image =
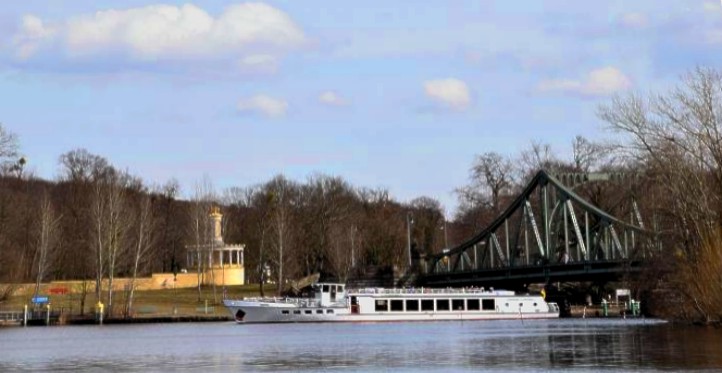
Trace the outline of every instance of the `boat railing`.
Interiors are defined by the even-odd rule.
[[[514,295],[514,292],[505,290],[494,290],[493,288],[487,289],[480,287],[452,288],[429,288],[421,287],[419,288],[366,288],[349,290],[349,293],[360,294],[379,294],[383,295],[420,294],[481,294],[504,295]]]
[[[264,303],[275,303],[288,304],[303,305],[314,306],[318,301],[314,299],[306,298],[300,298],[278,297],[255,297],[251,298],[244,298],[245,301],[250,301]]]
[[[266,297],[262,298],[258,297],[254,297],[250,298],[245,298],[242,300],[247,301],[269,304],[283,304],[294,305],[300,308],[336,307],[346,306],[347,301],[345,300],[329,303],[331,304],[323,304],[319,299],[311,298],[300,298],[278,297]]]

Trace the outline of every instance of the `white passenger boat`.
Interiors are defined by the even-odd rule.
[[[343,284],[327,283],[313,284],[311,297],[304,298],[256,298],[236,300],[225,300],[224,304],[238,323],[326,322],[369,322],[392,321],[459,320],[530,319],[559,318],[559,309],[556,303],[547,303],[541,295],[517,295],[511,291],[476,288],[448,289],[420,288],[395,289],[371,288],[347,291]]]

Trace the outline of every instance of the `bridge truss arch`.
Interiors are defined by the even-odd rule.
[[[583,272],[589,273],[597,268],[607,268],[611,265],[637,263],[652,256],[660,250],[656,234],[645,229],[637,208],[634,203],[636,222],[628,223],[613,216],[588,202],[547,172],[541,169],[531,180],[501,215],[496,218],[491,224],[469,240],[445,252],[425,257],[421,267],[420,282],[429,285],[439,285],[459,283],[470,284],[476,283],[475,279],[484,280],[484,274],[509,278],[516,276],[532,281],[542,273],[549,281],[549,269],[579,268]]]

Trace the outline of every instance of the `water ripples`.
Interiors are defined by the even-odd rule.
[[[560,369],[617,371],[701,369],[722,369],[722,358],[717,357],[716,348],[722,341],[722,332],[700,328],[687,328],[646,320],[548,320],[510,321],[337,324],[237,325],[229,323],[169,324],[140,325],[10,328],[0,329],[0,371],[29,371],[77,372],[81,371],[154,372],[178,371],[197,372],[242,370],[247,371],[461,371],[484,370],[511,371],[543,371]]]

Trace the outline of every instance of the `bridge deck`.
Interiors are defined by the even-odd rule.
[[[617,261],[596,261],[562,264],[551,264],[539,266],[527,266],[503,268],[423,274],[419,276],[419,284],[427,286],[491,286],[495,284],[515,284],[546,283],[552,281],[585,281],[614,280],[624,275],[640,272],[641,261],[615,260]]]

